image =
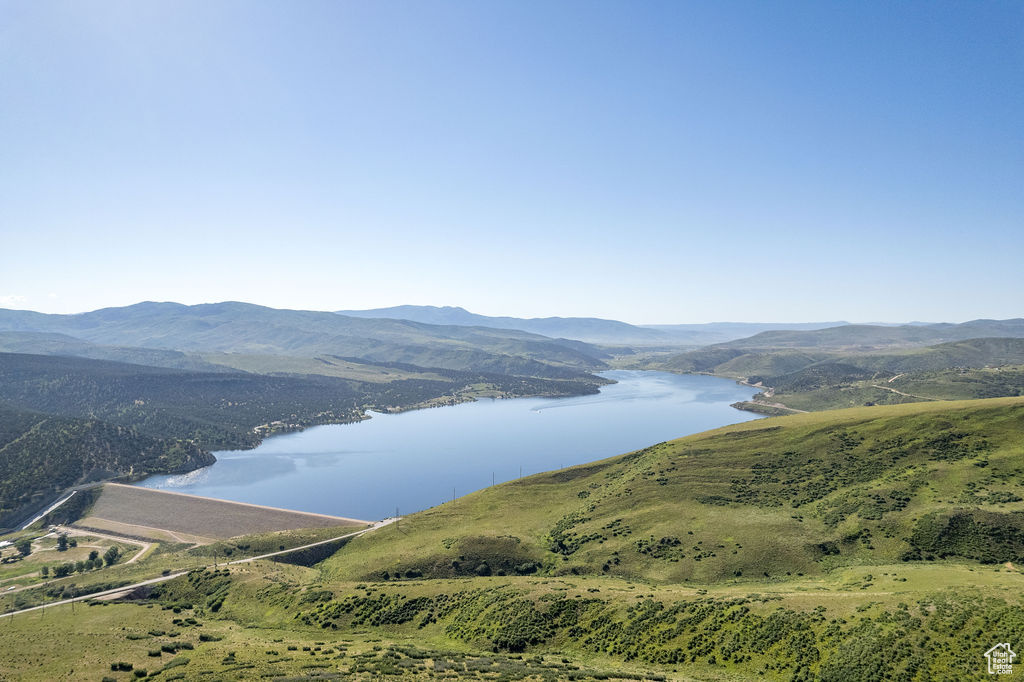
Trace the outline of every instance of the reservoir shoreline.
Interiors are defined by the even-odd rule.
[[[741,386],[728,379],[637,370],[611,370],[600,375],[616,382],[602,386],[599,392],[572,397],[475,400],[440,410],[421,409],[391,413],[373,411],[369,419],[338,425],[326,425],[269,437],[255,449],[218,451],[213,465],[180,475],[151,476],[136,485],[208,497],[353,518],[382,518],[394,515],[397,506],[405,513],[424,509],[495,483],[626,453],[655,443],[759,417],[733,408],[729,405],[750,398],[756,389]]]

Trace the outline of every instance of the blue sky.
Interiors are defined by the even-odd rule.
[[[1024,316],[1024,4],[1017,2],[427,2],[114,2],[0,2],[0,306],[68,313],[147,300],[198,302],[241,300],[281,307],[330,310],[406,304],[461,305],[475,312],[524,316],[593,315],[635,322],[947,320]]]

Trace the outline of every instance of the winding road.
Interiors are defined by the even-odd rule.
[[[871,386],[878,389],[889,391],[902,396],[928,401],[937,401],[939,399],[906,393],[890,387],[873,384]]]

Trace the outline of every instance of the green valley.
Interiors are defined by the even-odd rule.
[[[129,595],[127,603],[62,610],[59,619],[24,613],[1,636],[37,641],[30,633],[89,632],[99,645],[82,645],[81,669],[102,677],[117,660],[167,677],[237,679],[260,675],[313,679],[322,674],[374,680],[377,675],[494,679],[587,679],[952,680],[983,679],[985,667],[978,642],[1016,641],[1024,634],[1018,565],[1024,560],[1024,453],[1018,436],[1024,429],[1024,397],[954,402],[925,402],[789,416],[716,429],[610,459],[499,484],[349,540],[331,556],[203,568]],[[6,669],[27,676],[42,652],[24,646]],[[171,548],[153,558],[152,567],[190,565]],[[124,632],[108,625],[132,623]]]
[[[1024,125],[1024,5],[1013,1],[874,2],[397,0],[389,1],[7,0],[0,16],[0,682],[294,682],[435,680],[439,682],[979,682],[1024,676]]]

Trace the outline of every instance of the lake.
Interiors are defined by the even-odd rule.
[[[355,424],[316,426],[301,432],[273,436],[253,450],[215,452],[217,463],[188,474],[150,477],[138,485],[243,502],[371,520],[420,510],[490,485],[518,477],[624,453],[663,441],[729,424],[755,419],[757,415],[729,407],[732,402],[750,399],[756,390],[722,378],[643,371],[608,371],[601,375],[619,382],[601,388],[600,394],[567,398],[488,399],[453,406],[390,414],[373,414],[372,418]]]

